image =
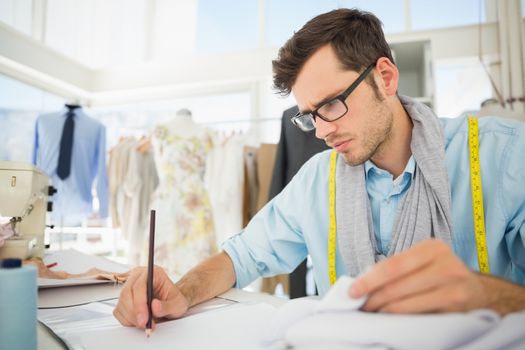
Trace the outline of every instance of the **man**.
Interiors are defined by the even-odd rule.
[[[525,290],[521,285],[525,278],[525,167],[522,157],[525,152],[525,126],[521,123],[488,118],[479,120],[480,161],[483,184],[486,236],[491,274],[501,278],[478,273],[477,251],[473,231],[467,119],[438,120],[428,108],[411,99],[396,95],[399,76],[378,19],[370,13],[340,8],[312,19],[281,48],[278,59],[273,62],[275,86],[283,93],[294,93],[300,112],[293,121],[305,131],[315,127],[317,135],[338,153],[335,174],[335,196],[337,239],[335,266],[337,276],[348,274],[359,277],[348,292],[351,297],[369,296],[363,310],[398,313],[465,311],[480,308],[492,308],[502,315],[525,308]],[[246,229],[226,242],[222,252],[201,263],[173,285],[160,267],[155,270],[155,299],[152,305],[154,317],[176,318],[184,314],[189,307],[224,292],[233,286],[242,287],[258,277],[292,271],[309,253],[312,258],[316,283],[322,296],[329,288],[329,212],[331,160],[331,151],[325,151],[309,160],[285,189],[254,217]],[[125,285],[114,313],[122,324],[144,328],[147,319],[146,294],[146,270],[137,268]]]

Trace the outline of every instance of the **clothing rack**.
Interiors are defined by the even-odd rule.
[[[281,120],[280,116],[279,118],[268,118],[248,119],[242,119],[223,121],[203,122],[197,122],[198,124],[207,125],[229,124],[232,123],[250,123],[254,122],[256,123],[260,122],[277,121],[281,121]]]

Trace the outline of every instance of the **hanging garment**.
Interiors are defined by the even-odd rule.
[[[99,217],[104,218],[108,216],[108,191],[105,154],[106,150],[105,127],[98,121],[85,114],[81,107],[73,110],[74,130],[72,134],[73,139],[70,157],[70,174],[62,180],[57,173],[58,161],[60,149],[60,142],[66,120],[66,114],[68,110],[65,108],[60,112],[41,115],[37,118],[33,151],[33,164],[42,169],[50,178],[53,185],[58,191],[53,197],[53,209],[51,216],[55,224],[78,225],[93,211],[93,205],[92,186],[96,179],[96,191],[99,203]]]
[[[156,263],[164,267],[171,273],[182,275],[198,263],[217,251],[217,247],[213,223],[212,213],[207,191],[204,186],[204,174],[207,155],[211,148],[211,134],[206,130],[194,124],[181,125],[176,120],[172,123],[158,126],[154,132],[153,142],[155,151],[155,159],[159,173],[160,183],[155,193],[152,206],[157,212],[155,257]]]
[[[135,142],[134,138],[121,138],[119,144],[111,149],[109,153],[108,172],[109,196],[110,211],[113,229],[121,227],[121,215],[123,203],[123,195],[122,184],[126,175],[129,162],[129,156]]]
[[[205,183],[209,196],[212,208],[213,218],[217,241],[217,246],[219,246],[229,237],[236,234],[242,230],[243,226],[243,186],[244,182],[243,149],[246,142],[245,137],[241,135],[233,135],[225,139],[219,135],[214,135],[213,140],[213,148],[209,154],[206,163]]]
[[[257,178],[258,171],[257,156],[258,150],[256,147],[248,146],[244,146],[243,154],[244,170],[243,202],[243,222],[242,226],[245,227],[256,213],[258,211],[257,204],[259,192],[259,182]]]
[[[131,138],[123,140],[110,151],[110,159],[108,167],[110,195],[110,205],[114,229],[120,227],[122,235],[128,242],[127,256],[129,265],[138,265],[145,261],[147,246],[145,242],[148,230],[148,215],[153,193],[159,182],[152,149],[142,148],[143,142]]]

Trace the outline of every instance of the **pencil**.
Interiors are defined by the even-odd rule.
[[[147,276],[147,299],[148,315],[148,319],[145,331],[148,338],[151,335],[152,329],[152,310],[151,305],[153,297],[153,282],[154,260],[154,247],[155,225],[155,210],[150,210],[150,220],[149,243],[148,259]]]
[[[58,262],[55,262],[51,263],[45,266],[47,267],[45,268],[49,268],[47,269],[54,267],[58,265]]]

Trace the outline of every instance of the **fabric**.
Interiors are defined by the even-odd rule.
[[[111,203],[112,213],[116,215],[118,222],[122,223],[121,228],[122,235],[128,242],[127,256],[129,265],[138,265],[146,261],[147,244],[145,244],[148,231],[149,213],[153,194],[159,182],[156,166],[152,150],[140,151],[141,140],[130,139],[122,142],[113,149],[109,167],[110,171],[110,177],[111,201],[117,200],[117,193],[120,203]]]
[[[293,300],[287,303],[278,310],[269,324],[265,345],[282,344],[287,348],[302,349],[415,349],[517,349],[525,346],[525,336],[522,331],[525,320],[525,312],[511,314],[502,318],[492,310],[477,310],[465,313],[455,313],[408,315],[373,313],[362,312],[357,309],[364,303],[366,297],[355,299],[349,298],[347,292],[354,280],[350,277],[342,275],[322,300],[302,299]]]
[[[74,126],[74,120],[73,118],[74,114],[72,110],[69,110],[66,115],[66,121],[65,121],[60,142],[59,154],[57,168],[57,174],[59,178],[63,180],[67,178],[70,174],[71,164],[71,159],[73,142]]]
[[[11,222],[7,222],[9,223],[0,224],[0,247],[4,245],[5,241],[14,235],[15,235],[15,230],[13,225]]]
[[[121,226],[120,221],[121,221],[119,213],[122,209],[121,205],[122,201],[123,193],[121,184],[123,183],[129,162],[130,151],[136,141],[131,138],[122,138],[119,142],[119,144],[111,149],[109,153],[108,172],[109,201],[109,205],[113,228],[118,228]]]
[[[208,130],[194,124],[186,123],[182,124],[176,119],[169,123],[157,126],[152,139],[155,152],[155,160],[159,174],[160,183],[153,196],[152,209],[156,209],[156,232],[155,261],[173,274],[182,275],[194,266],[217,251],[217,247],[211,207],[208,195],[204,185],[204,174],[207,155],[211,148],[211,136]]]
[[[125,188],[121,185],[124,183],[130,163],[130,157],[134,148],[136,147],[136,140],[133,138],[129,138],[120,143],[117,147],[112,150],[111,155],[112,159],[109,165],[110,173],[109,185],[110,189],[110,200],[112,212],[115,216],[113,218],[115,221],[115,227],[120,227],[125,239],[130,238],[127,236],[129,224],[128,217],[131,205],[131,201],[130,197],[126,195]]]
[[[275,163],[275,159],[277,147],[275,144],[266,144],[264,143],[260,145],[257,154],[257,170],[258,192],[256,204],[256,212],[265,206],[269,199],[269,188],[271,184],[273,169]]]
[[[227,239],[232,235],[238,232],[244,227],[243,222],[243,192],[242,190],[244,182],[243,149],[246,142],[245,138],[239,135],[235,135],[225,138],[219,135],[212,135],[213,147],[209,153],[206,162],[205,178],[204,179],[206,189],[209,194],[213,215],[213,219],[218,247]]]
[[[298,106],[293,106],[283,112],[281,120],[281,128],[280,139],[277,148],[271,183],[269,193],[269,199],[272,199],[281,192],[296,174],[304,163],[314,155],[329,148],[324,141],[315,137],[315,131],[307,132],[302,131],[292,124],[290,119],[298,113]],[[306,284],[307,262],[305,258],[289,275],[290,293],[290,298],[296,298],[306,296]]]
[[[255,216],[247,227],[225,243],[223,247],[233,261],[236,275],[236,287],[243,287],[260,276],[269,276],[290,272],[309,254],[312,259],[314,276],[320,295],[324,295],[330,286],[328,274],[328,180],[330,150],[314,156],[303,167],[283,191],[271,201]],[[525,283],[525,187],[525,163],[522,158],[525,153],[525,123],[497,118],[486,117],[479,120],[480,162],[482,177],[488,254],[491,273],[521,284]],[[443,129],[446,165],[450,186],[453,230],[452,237],[453,248],[458,257],[474,271],[478,271],[477,253],[473,227],[470,180],[467,118],[440,119]],[[338,276],[350,274],[346,269],[339,244],[336,253],[336,271]]]
[[[66,108],[59,112],[40,115],[36,122],[32,162],[50,177],[52,185],[57,189],[57,193],[52,196],[53,210],[51,214],[54,224],[79,225],[87,216],[93,212],[93,201],[92,188],[95,181],[99,207],[98,212],[101,219],[108,216],[108,188],[106,168],[106,142],[105,127],[98,121],[86,115],[82,108],[75,109],[73,118],[75,122],[71,160],[71,174],[64,181],[57,176],[57,168],[59,153],[59,145],[65,121]]]
[[[243,154],[244,170],[243,202],[243,220],[242,227],[246,226],[250,220],[257,212],[257,204],[259,189],[259,183],[257,177],[258,168],[257,159],[257,147],[244,146]]]
[[[412,103],[411,99],[399,98],[412,120],[413,128],[410,148],[416,164],[415,175],[409,190],[400,206],[394,226],[390,245],[387,256],[395,255],[426,239],[434,238],[439,239],[451,246],[452,234],[451,204],[442,130],[438,119],[426,105]],[[379,261],[386,257],[377,247],[370,204],[365,179],[365,165],[351,166],[345,164],[343,157],[339,154],[336,171],[336,219],[338,244],[348,272],[351,276],[357,276]]]
[[[372,215],[375,237],[378,244],[377,248],[380,253],[387,256],[398,205],[404,198],[407,192],[410,187],[415,170],[415,162],[413,156],[411,156],[402,174],[395,179],[389,172],[379,168],[371,161],[364,162],[365,168],[366,188],[369,198]]]

